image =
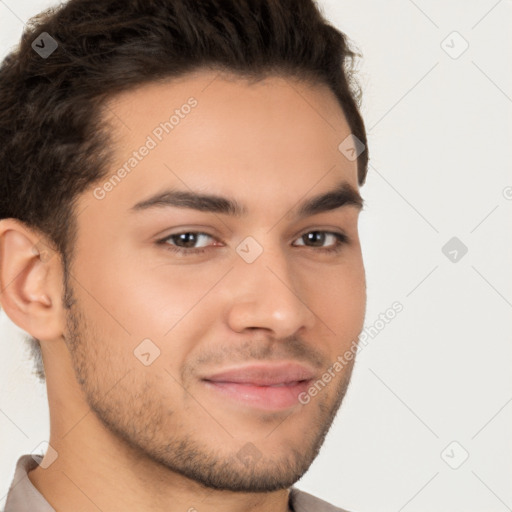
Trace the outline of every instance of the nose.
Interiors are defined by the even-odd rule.
[[[231,329],[237,332],[259,329],[272,331],[272,336],[278,338],[285,338],[294,334],[302,328],[306,329],[311,328],[316,320],[315,312],[310,309],[305,291],[300,289],[300,280],[287,261],[284,254],[265,250],[256,260],[251,263],[239,259],[229,277],[231,286],[230,303],[227,320]]]

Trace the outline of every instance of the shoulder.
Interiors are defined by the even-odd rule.
[[[310,494],[291,486],[290,491],[290,503],[294,512],[350,512],[346,510],[337,507]]]

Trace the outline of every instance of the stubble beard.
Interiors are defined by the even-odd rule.
[[[241,492],[270,492],[290,487],[305,474],[317,455],[341,405],[349,384],[354,362],[346,366],[337,385],[336,394],[320,393],[303,407],[317,406],[318,415],[299,445],[278,456],[262,453],[258,457],[240,456],[240,447],[233,442],[233,451],[229,454],[217,452],[205,442],[185,432],[177,432],[167,435],[170,416],[176,418],[180,410],[165,411],[162,402],[150,385],[129,386],[131,375],[121,378],[114,386],[105,379],[106,371],[121,374],[119,367],[106,368],[103,356],[108,355],[108,340],[100,338],[86,319],[73,295],[73,291],[66,281],[66,301],[68,307],[66,343],[70,352],[77,381],[91,410],[106,429],[116,437],[126,448],[126,455],[136,464],[141,461],[157,464],[189,479],[205,488]],[[293,414],[290,420],[285,419],[278,428],[286,428],[286,421],[293,421]],[[115,365],[115,358],[110,359]]]

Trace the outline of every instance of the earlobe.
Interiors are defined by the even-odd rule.
[[[22,329],[41,341],[54,339],[60,336],[62,331],[61,283],[59,261],[56,252],[52,250],[41,235],[21,222],[15,219],[2,219],[0,223],[0,304],[12,321]]]

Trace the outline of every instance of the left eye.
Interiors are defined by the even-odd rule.
[[[199,247],[194,247],[198,242],[207,238],[214,239],[211,235],[201,232],[184,232],[173,234],[156,242],[158,244],[165,245],[167,250],[184,255],[190,255],[202,253],[216,245],[203,245]],[[305,246],[324,252],[336,252],[341,250],[342,246],[348,243],[349,239],[345,234],[334,232],[318,230],[308,232],[300,236],[297,240],[314,244],[309,246],[304,243],[298,246]],[[324,248],[325,241],[333,241],[334,243],[329,244]]]
[[[346,235],[339,233],[324,231],[311,231],[301,236],[298,240],[305,239],[314,244],[313,247],[323,246],[326,240],[334,239],[334,246],[336,247],[340,244],[346,243],[347,239]]]
[[[178,245],[177,247],[181,249],[193,249],[196,247],[192,247],[202,238],[214,238],[206,233],[196,232],[185,232],[171,235],[163,240],[161,241],[166,242],[169,240],[179,244],[185,244],[182,246]]]

